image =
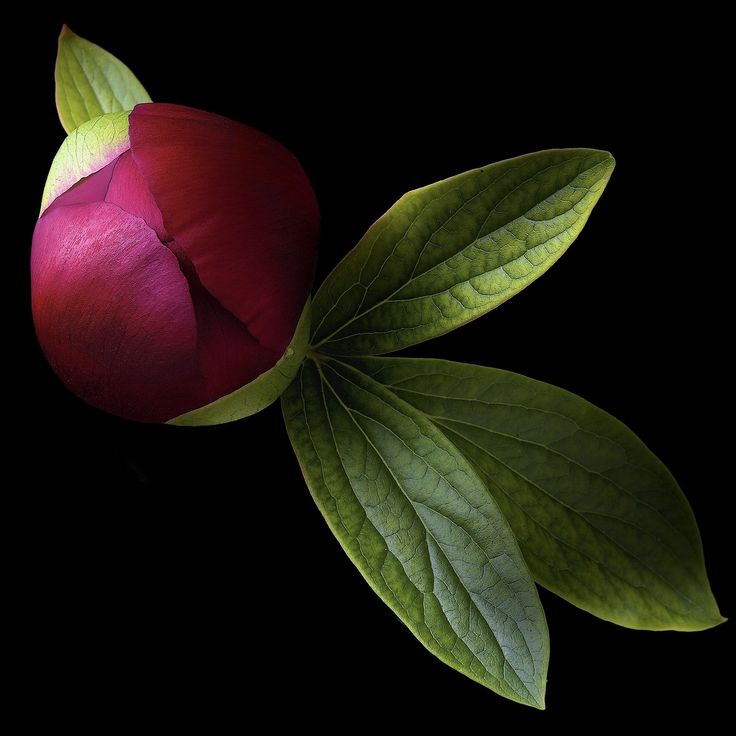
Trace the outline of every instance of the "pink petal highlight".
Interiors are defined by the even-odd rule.
[[[57,198],[47,209],[44,213],[45,217],[57,208],[69,205],[101,202],[105,199],[118,159],[115,159],[100,170],[81,180],[70,189]]]
[[[51,211],[38,222],[34,235],[31,267],[34,323],[42,348],[60,378],[76,394],[89,403],[114,414],[141,421],[161,422],[208,402],[197,360],[197,334],[196,321],[187,284],[174,255],[159,242],[156,234],[139,219],[123,213],[118,207],[106,204],[77,204]]]
[[[162,242],[171,239],[165,229],[161,213],[131,153],[127,151],[118,158],[107,190],[104,197],[105,201],[115,204],[125,211],[141,218],[155,231]]]

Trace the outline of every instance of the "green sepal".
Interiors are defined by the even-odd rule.
[[[215,425],[235,421],[254,414],[264,409],[278,399],[295,377],[307,351],[310,325],[311,301],[308,301],[300,317],[294,336],[280,360],[270,369],[245,386],[209,404],[169,420],[166,424],[190,426]]]
[[[70,133],[62,144],[52,163],[42,195],[41,213],[58,197],[83,178],[92,174],[101,169],[130,147],[128,132],[129,126],[129,110],[102,115],[84,123]]]

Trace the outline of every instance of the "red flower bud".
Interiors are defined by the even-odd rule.
[[[258,131],[219,116],[167,103],[136,106],[129,118],[129,148],[57,197],[42,213],[34,233],[31,268],[33,316],[39,341],[54,370],[72,391],[91,404],[112,413],[138,421],[163,422],[207,404],[251,382],[280,359],[292,337],[312,283],[319,223],[316,199],[307,178],[296,159],[278,143]]]

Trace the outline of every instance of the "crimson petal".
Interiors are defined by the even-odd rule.
[[[205,381],[208,403],[236,390],[249,383],[274,365],[281,356],[281,352],[272,351],[260,344],[249,332],[245,325],[224,308],[202,285],[192,263],[174,239],[165,244],[178,259],[180,268],[187,280],[195,312],[198,336],[198,360],[201,372]]]
[[[157,103],[137,105],[130,116],[131,151],[163,215],[165,227],[191,261],[204,288],[225,308],[247,326],[249,332],[265,347],[279,354],[287,347],[311,287],[320,219],[313,191],[297,160],[284,148],[265,134],[225,118],[180,106]]]
[[[161,213],[142,175],[129,150],[118,158],[115,164],[112,176],[103,200],[115,204],[125,211],[142,218],[156,233],[162,242],[170,239],[164,227]]]

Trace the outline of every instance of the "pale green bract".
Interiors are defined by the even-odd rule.
[[[130,147],[129,136],[129,111],[105,114],[84,123],[70,133],[62,144],[52,163],[42,196],[41,213],[59,196],[83,178],[99,170],[111,162]]]
[[[613,171],[614,161],[608,152],[585,149],[562,149],[534,153],[467,172],[404,195],[366,234],[323,283],[314,299],[312,344],[319,350],[334,355],[380,354],[395,351],[450,331],[498,306],[540,276],[560,257],[579,234]]]
[[[289,436],[312,494],[335,536],[373,589],[430,651],[447,664],[507,698],[543,708],[549,647],[546,623],[537,592],[507,522],[470,463],[425,416],[373,379],[339,362],[322,357],[306,361],[281,401]]]
[[[308,344],[310,324],[310,302],[308,301],[300,318],[293,337],[283,356],[272,368],[260,375],[256,379],[237,390],[220,398],[209,404],[169,420],[168,424],[184,426],[195,426],[221,424],[238,420],[259,412],[277,400],[293,380],[303,361]]]
[[[698,528],[688,502],[669,471],[623,423],[583,399],[560,388],[507,371],[440,360],[400,358],[367,358],[351,361],[351,365],[377,380],[432,421],[474,466],[511,525],[526,560],[539,583],[592,614],[624,626],[640,629],[700,630],[723,622],[708,582]]]
[[[66,132],[70,133],[85,122],[104,114],[131,110],[136,104],[151,102],[150,96],[128,67],[107,51],[73,33],[68,27],[64,26],[59,38],[56,66],[56,100],[59,117]]]

